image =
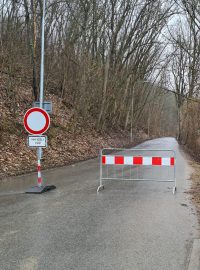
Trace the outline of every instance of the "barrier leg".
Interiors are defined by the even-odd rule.
[[[97,192],[99,192],[104,189],[104,186],[100,180],[100,184],[97,190]]]
[[[104,187],[102,179],[102,150],[100,153],[100,184],[98,188],[97,187],[97,192],[98,192],[104,189]]]
[[[175,194],[177,190],[176,179],[175,180],[175,184],[173,188],[173,193],[175,196]]]
[[[175,157],[174,167],[174,180],[175,184],[173,188],[173,195],[175,195],[177,189],[176,176],[176,159]],[[173,155],[175,156],[175,154]]]

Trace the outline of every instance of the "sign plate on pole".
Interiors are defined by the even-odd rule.
[[[52,102],[50,101],[45,101],[42,103],[42,107],[47,113],[51,114],[52,112]],[[40,107],[40,103],[41,102],[37,101],[33,103],[33,106],[36,107]]]
[[[28,136],[28,146],[32,148],[40,147],[45,148],[47,147],[47,136]]]
[[[36,108],[32,108],[27,111],[24,117],[24,126],[27,132],[33,135],[40,135],[46,132],[48,129],[50,125],[50,118],[48,113],[43,109],[35,107]]]

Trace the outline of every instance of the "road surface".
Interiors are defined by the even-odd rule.
[[[74,165],[53,170],[46,171],[43,176],[48,180],[48,184],[55,184],[58,189],[42,195],[31,195],[22,193],[29,187],[35,184],[36,174],[14,178],[5,183],[0,184],[0,270],[35,270],[39,269],[45,270],[183,270],[188,268],[188,261],[192,247],[193,239],[198,238],[198,228],[197,219],[188,198],[184,192],[188,187],[189,183],[188,178],[191,172],[186,160],[175,139],[171,138],[164,138],[146,142],[136,148],[155,149],[163,148],[175,150],[177,155],[177,194],[173,196],[172,191],[173,184],[169,183],[139,182],[106,182],[104,191],[97,194],[96,190],[98,185],[99,171],[98,159],[91,160]]]

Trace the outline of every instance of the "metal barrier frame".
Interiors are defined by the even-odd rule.
[[[98,192],[104,189],[103,181],[109,180],[126,181],[142,181],[159,182],[174,182],[173,193],[174,194],[175,194],[177,189],[176,170],[176,154],[174,150],[168,149],[134,149],[116,148],[102,148],[104,149],[100,150],[100,184],[97,190],[97,192]],[[173,154],[174,159],[173,174],[173,179],[171,180],[163,180],[145,179],[128,179],[110,178],[104,178],[102,175],[103,171],[102,156],[104,155],[103,152],[103,151],[108,150],[116,152],[121,151],[138,151],[145,152],[149,151],[162,152],[172,152]],[[134,165],[132,166],[136,166],[138,165]],[[143,165],[139,165],[137,166],[141,166]],[[108,164],[107,166],[109,166]]]

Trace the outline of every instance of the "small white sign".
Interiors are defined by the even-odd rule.
[[[28,146],[30,147],[34,147],[32,148],[37,147],[46,148],[47,146],[47,136],[28,136]]]

